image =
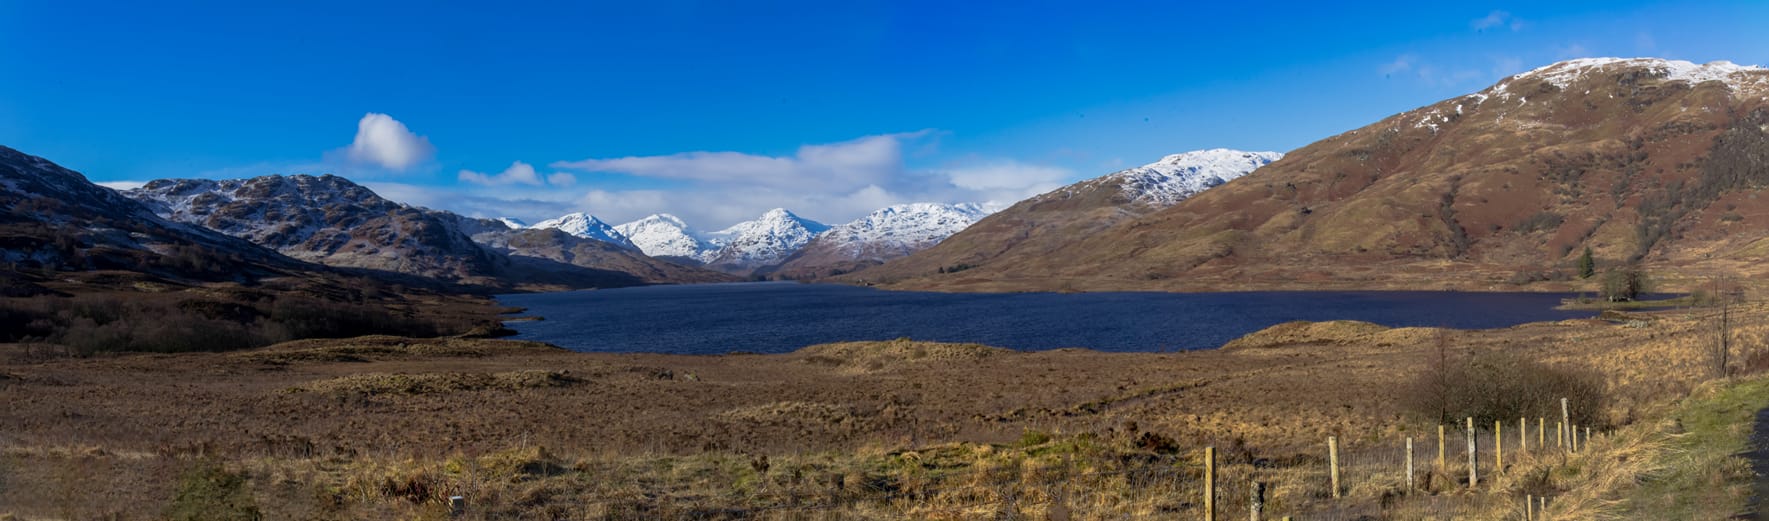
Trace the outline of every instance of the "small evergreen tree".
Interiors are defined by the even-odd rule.
[[[1595,269],[1595,264],[1593,256],[1593,251],[1589,246],[1585,247],[1581,256],[1578,260],[1579,275],[1581,279],[1588,279],[1596,274]]]

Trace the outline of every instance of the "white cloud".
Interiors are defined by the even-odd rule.
[[[368,113],[359,122],[359,128],[353,142],[346,150],[346,157],[352,162],[377,165],[390,170],[402,171],[430,159],[434,153],[434,148],[425,137],[416,135],[403,124],[384,113]]]
[[[539,186],[544,184],[532,165],[516,160],[512,165],[499,174],[488,174],[462,169],[456,177],[461,181],[488,186],[499,185],[521,184]]]
[[[809,189],[846,189],[881,182],[903,169],[902,142],[928,135],[928,131],[910,133],[875,135],[841,143],[801,146],[793,156],[768,156],[734,152],[695,151],[661,156],[643,156],[556,162],[552,167],[586,171],[615,173],[643,177],[725,184],[755,185]]]
[[[466,183],[457,187],[433,187],[379,182],[370,186],[390,199],[417,205],[451,210],[475,217],[515,217],[533,222],[583,210],[616,225],[659,212],[677,214],[695,228],[712,231],[755,217],[772,208],[785,207],[804,217],[832,224],[847,222],[887,205],[915,202],[947,202],[1010,203],[1058,187],[1070,180],[1072,172],[1064,169],[995,158],[972,158],[936,168],[913,168],[905,164],[906,150],[925,150],[931,131],[877,135],[831,144],[807,144],[785,157],[732,152],[688,152],[671,155],[588,160],[553,163],[554,167],[595,173],[579,186],[579,176],[560,171],[545,176],[520,161],[499,174],[462,171],[456,177]],[[657,189],[654,179],[666,180],[667,189]],[[615,189],[610,186],[636,186],[644,189]]]
[[[137,181],[124,180],[120,181],[116,181],[96,182],[95,184],[118,191],[130,190],[144,186],[146,183],[142,181]]]
[[[1055,167],[1025,164],[1012,161],[997,161],[989,163],[962,167],[945,172],[953,186],[982,197],[980,202],[1011,203],[1058,188],[1074,176],[1072,171]]]

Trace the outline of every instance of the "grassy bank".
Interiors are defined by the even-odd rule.
[[[1719,382],[1700,388],[1666,417],[1651,426],[1653,436],[1661,440],[1665,447],[1653,455],[1652,471],[1644,475],[1637,488],[1627,492],[1621,517],[1631,519],[1663,519],[1712,520],[1733,519],[1745,512],[1754,477],[1750,463],[1745,457],[1757,411],[1769,406],[1769,377],[1759,376],[1736,382]]]

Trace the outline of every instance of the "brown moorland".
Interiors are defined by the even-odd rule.
[[[5,346],[0,358],[0,516],[145,519],[202,511],[291,519],[446,518],[449,495],[469,497],[468,518],[627,519],[682,518],[927,518],[1191,516],[1196,494],[1175,484],[1195,481],[1198,448],[1216,446],[1233,481],[1257,475],[1273,483],[1274,506],[1300,512],[1415,517],[1448,500],[1476,519],[1510,519],[1523,494],[1553,494],[1562,513],[1624,512],[1664,439],[1672,406],[1712,377],[1704,350],[1713,336],[1714,309],[1702,308],[1472,331],[1446,331],[1341,322],[1281,325],[1207,352],[1111,354],[1076,349],[1032,352],[904,340],[820,345],[781,355],[684,356],[574,353],[536,343],[487,339],[372,337],[298,341],[242,352],[61,357],[29,345]],[[1575,458],[1522,458],[1486,492],[1458,492],[1453,472],[1431,474],[1430,495],[1398,501],[1393,477],[1353,483],[1344,504],[1325,499],[1320,470],[1323,439],[1336,435],[1350,447],[1395,447],[1406,435],[1428,440],[1435,424],[1404,405],[1417,377],[1445,355],[1466,359],[1501,354],[1600,375],[1605,399],[1574,414],[1598,433],[1597,450]],[[1763,306],[1733,312],[1740,361],[1751,360],[1769,329]],[[1728,491],[1711,509],[1742,508],[1743,496]]]

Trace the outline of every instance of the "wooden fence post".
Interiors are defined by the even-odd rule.
[[[1557,447],[1562,449],[1566,448],[1564,441],[1564,424],[1557,422]]]
[[[1560,400],[1562,415],[1562,424],[1571,427],[1568,400],[1568,399],[1564,397]]]
[[[1204,494],[1204,521],[1215,521],[1215,484],[1216,458],[1214,446],[1205,447]]]
[[[1590,440],[1590,434],[1591,436],[1590,427],[1586,426],[1588,427],[1585,427],[1585,442],[1588,444]]]
[[[1526,495],[1526,504],[1525,521],[1533,521],[1534,517],[1534,495]]]
[[[1502,426],[1502,421],[1495,421],[1495,431],[1494,435],[1495,441],[1495,465],[1493,473],[1496,475],[1503,472]]]
[[[1413,438],[1409,436],[1406,440],[1405,455],[1407,491],[1410,495],[1415,489],[1415,477],[1414,454]]]
[[[1330,473],[1330,484],[1332,488],[1332,497],[1336,499],[1341,498],[1338,450],[1338,445],[1336,436],[1330,436],[1328,440]]]
[[[1519,452],[1527,452],[1527,419],[1523,417],[1520,417],[1519,422]]]
[[[1477,460],[1477,450],[1475,426],[1472,417],[1466,418],[1466,429],[1467,451],[1469,467],[1469,487],[1473,488],[1478,486]]]
[[[1569,447],[1572,452],[1578,452],[1579,446],[1578,434],[1579,430],[1578,426],[1570,424],[1568,424],[1569,434],[1568,433],[1569,441]]]
[[[1265,499],[1265,484],[1254,480],[1252,484],[1250,515],[1250,521],[1262,521]]]
[[[1545,417],[1538,417],[1538,447],[1544,449],[1546,448],[1545,441]]]

